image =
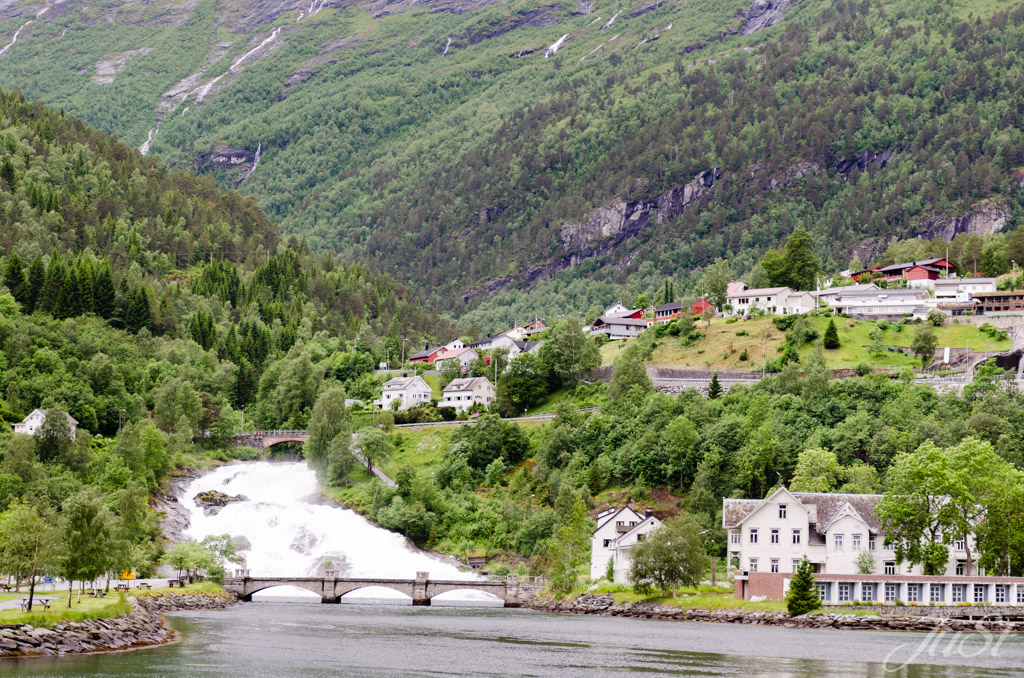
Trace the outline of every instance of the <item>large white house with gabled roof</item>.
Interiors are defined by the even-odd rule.
[[[723,527],[728,533],[728,552],[731,565],[741,571],[793,573],[805,555],[817,572],[828,574],[858,574],[858,560],[866,551],[874,561],[874,573],[889,575],[921,575],[921,567],[898,562],[894,551],[884,545],[885,535],[875,510],[883,496],[875,494],[803,493],[779,488],[764,499],[723,499]],[[966,572],[966,553],[961,541],[951,548],[946,570],[947,576],[966,576],[977,573],[977,565],[972,563],[972,572]]]
[[[13,425],[13,433],[23,435],[33,435],[42,426],[49,409],[34,409],[25,419]],[[74,440],[76,436],[77,428],[79,422],[70,415],[66,413],[67,421],[69,426],[71,439]]]
[[[390,409],[395,401],[399,401],[398,411],[406,411],[413,407],[430,402],[432,392],[431,388],[421,376],[406,376],[396,377],[383,384],[381,399],[375,403],[383,409]]]

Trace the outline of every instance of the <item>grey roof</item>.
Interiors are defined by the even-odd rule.
[[[429,385],[418,376],[413,376],[409,377],[395,377],[384,383],[382,387],[383,390],[404,390],[408,388],[418,381],[422,382],[429,390]]]
[[[925,288],[896,288],[894,289],[857,290],[836,295],[839,298],[864,298],[875,297],[879,298],[886,297],[918,297],[925,298],[930,296]]]
[[[825,289],[812,292],[813,295],[818,297],[825,296],[831,296],[864,291],[876,291],[880,289],[875,283],[863,283]]]
[[[442,347],[440,346],[433,346],[420,351],[410,356],[409,360],[420,358],[427,357]]]
[[[514,342],[517,347],[523,352],[528,352],[539,346],[543,341],[538,340],[534,341],[522,341]]]
[[[49,410],[47,409],[36,408],[19,423],[23,423],[33,416],[32,415],[38,412],[45,418],[45,417]],[[68,413],[65,413],[67,417],[68,423],[76,426],[80,423],[75,419]]]
[[[918,261],[906,262],[894,264],[880,268],[878,272],[895,271],[900,271],[917,266],[928,267],[935,263],[944,259],[944,257],[939,257],[930,259]],[[956,265],[950,264],[950,268],[956,268]]]
[[[941,279],[934,282],[935,285],[943,285],[956,286],[962,284],[996,284],[996,278],[951,278],[949,279]]]
[[[682,301],[678,301],[665,304],[656,308],[654,312],[665,311],[670,311],[681,310],[683,306]]]
[[[451,391],[458,391],[473,390],[480,382],[484,382],[488,385],[490,385],[489,380],[485,377],[469,377],[455,379],[446,386],[442,391],[443,393]]]
[[[646,326],[646,322],[642,319],[625,318],[601,316],[594,322],[593,326],[604,325],[627,325]]]
[[[783,286],[782,287],[760,288],[743,290],[732,294],[726,295],[730,298],[753,296],[761,296],[777,294],[790,288]]]
[[[804,506],[816,508],[817,517],[815,525],[823,527],[829,524],[834,516],[848,503],[862,517],[872,532],[881,532],[881,524],[874,511],[884,495],[874,494],[810,493],[792,492],[791,494]],[[724,498],[723,503],[723,527],[734,528],[767,500]]]

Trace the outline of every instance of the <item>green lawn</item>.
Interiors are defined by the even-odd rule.
[[[223,592],[223,588],[217,583],[210,581],[200,581],[181,587],[166,587],[149,590],[133,588],[128,592],[128,596],[139,597],[146,597],[157,596],[171,593],[176,594],[215,594]]]
[[[50,627],[62,621],[76,621],[86,619],[118,616],[129,612],[131,608],[122,594],[112,592],[104,598],[94,598],[83,595],[79,603],[77,592],[72,597],[72,606],[70,611],[67,607],[67,591],[37,591],[35,595],[36,602],[31,612],[23,612],[19,608],[0,610],[0,624],[28,624],[38,627]],[[39,597],[52,600],[50,610],[46,612],[38,602]]]
[[[404,465],[410,465],[419,473],[433,470],[441,460],[453,432],[457,427],[447,426],[423,427],[401,429],[394,429],[392,440],[395,445],[395,453],[392,459],[380,466],[387,474],[392,475]]]
[[[650,363],[658,366],[703,369],[722,369],[759,371],[762,364],[762,345],[765,359],[769,362],[779,356],[786,335],[777,329],[769,318],[757,318],[745,321],[728,322],[723,318],[716,318],[709,326],[703,322],[698,323],[698,329],[704,336],[689,346],[684,346],[678,337],[666,336],[658,340]],[[870,340],[867,334],[878,324],[873,321],[861,321],[835,317],[841,345],[839,349],[826,351],[829,366],[834,369],[851,368],[863,362],[877,369],[899,369],[919,366],[919,361],[913,356],[890,350],[876,358],[867,353]],[[940,347],[964,348],[969,345],[972,351],[1000,351],[1008,349],[1012,343],[1009,339],[996,341],[972,324],[958,324],[935,328]],[[888,346],[910,347],[917,325],[907,324],[899,331],[894,323],[891,328],[884,332],[884,343]],[[602,365],[612,365],[620,352],[632,340],[608,342],[601,349]],[[810,323],[823,336],[831,316],[813,316]],[[800,354],[803,359],[815,349],[813,343],[801,347]]]
[[[610,593],[617,605],[635,602],[655,603],[687,609],[701,609],[753,611],[769,611],[774,612],[787,610],[783,601],[773,601],[753,602],[734,598],[732,587],[715,587],[705,586],[678,589],[676,597],[653,595],[644,595],[633,592],[630,586],[603,582],[590,592],[597,593]]]

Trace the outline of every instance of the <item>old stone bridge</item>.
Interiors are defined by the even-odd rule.
[[[232,444],[236,446],[245,446],[263,450],[280,443],[289,442],[295,442],[304,443],[309,437],[309,432],[305,430],[255,430],[238,434],[232,438]]]
[[[226,579],[223,588],[244,601],[251,601],[252,595],[262,590],[278,586],[295,586],[320,595],[323,603],[339,603],[342,596],[358,589],[369,587],[382,587],[397,591],[411,597],[414,605],[430,605],[433,597],[446,592],[458,590],[472,590],[490,593],[503,600],[505,607],[518,607],[536,597],[543,590],[543,583],[535,579],[523,578],[513,575],[495,580],[431,580],[427,572],[418,572],[416,578],[411,580],[368,578],[339,578],[334,571],[327,571],[324,577],[274,577],[250,576],[247,570],[236,570],[235,577]]]

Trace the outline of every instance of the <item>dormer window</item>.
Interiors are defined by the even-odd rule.
[[[787,504],[778,504],[779,520],[785,520],[787,517]]]

